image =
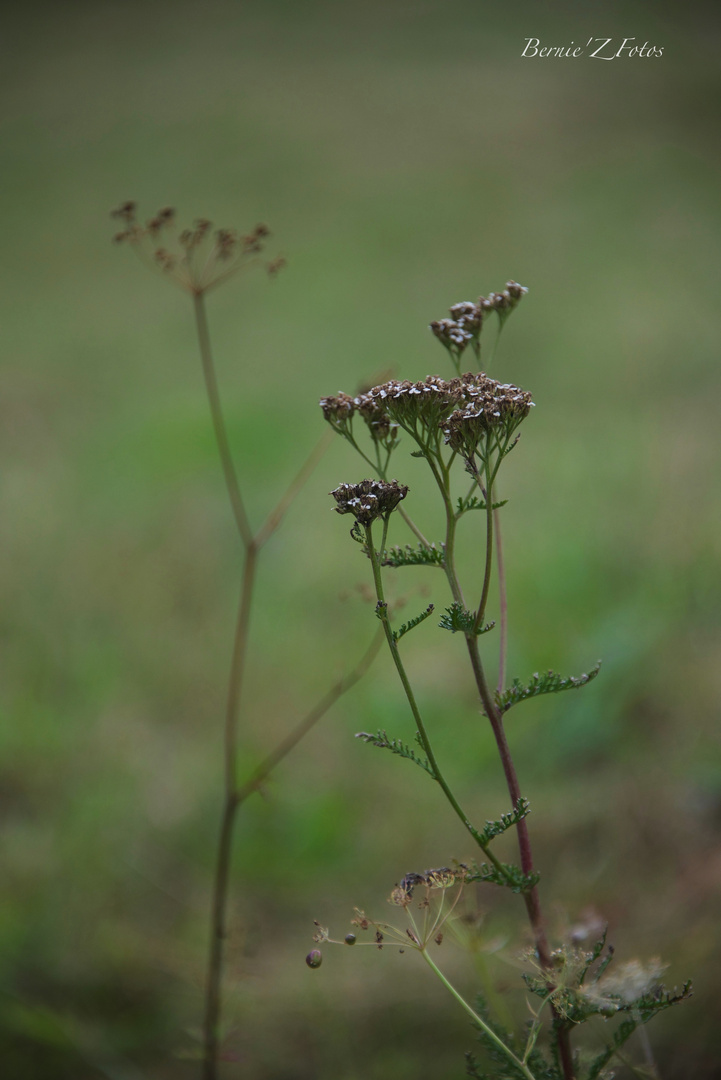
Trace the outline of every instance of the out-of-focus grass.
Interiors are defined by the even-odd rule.
[[[623,956],[664,954],[671,982],[694,976],[697,998],[649,1030],[665,1077],[713,1076],[720,1052],[717,1030],[721,797],[718,732],[719,520],[717,401],[718,182],[716,18],[621,2],[598,16],[569,7],[470,5],[212,4],[68,5],[17,10],[8,17],[3,78],[4,252],[0,294],[6,359],[1,372],[2,650],[0,980],[5,993],[2,1059],[14,1077],[188,1077],[200,1005],[210,876],[220,795],[220,720],[240,562],[208,420],[187,301],[110,245],[106,211],[123,197],[244,228],[267,219],[290,266],[275,284],[250,275],[214,295],[209,309],[228,415],[254,521],[271,506],[322,429],[316,399],[389,369],[411,378],[447,369],[425,326],[451,303],[517,278],[532,289],[508,327],[493,372],[531,389],[538,404],[503,477],[511,621],[511,675],[550,666],[575,672],[604,657],[603,675],[585,692],[524,706],[509,721],[554,927],[593,905]],[[227,1064],[227,1076],[365,1079],[459,1073],[473,1033],[406,956],[330,950],[318,974],[302,965],[314,916],[340,929],[354,903],[382,913],[388,888],[402,873],[467,855],[465,840],[422,775],[353,741],[354,731],[381,726],[408,739],[413,732],[385,660],[243,810],[236,847],[230,1014],[240,1064]],[[266,554],[258,596],[242,755],[248,769],[364,647],[376,623],[353,589],[367,572],[325,492],[364,471],[343,445],[334,446]],[[506,797],[456,641],[424,626],[409,641],[408,656],[447,768],[479,818],[506,810]],[[535,33],[558,44],[599,34],[647,37],[667,48],[662,62],[521,61],[523,38]],[[511,957],[523,943],[522,913],[504,898],[483,892],[488,941],[507,934]],[[399,454],[396,469],[425,520],[421,466]],[[438,578],[410,571],[406,582],[445,602]],[[461,984],[473,991],[472,966],[448,952]],[[515,986],[516,971],[491,960],[491,979]]]

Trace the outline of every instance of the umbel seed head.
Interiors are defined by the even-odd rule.
[[[406,496],[409,488],[399,484],[397,480],[387,481],[378,481],[366,479],[355,485],[342,484],[330,493],[335,498],[337,505],[334,509],[341,514],[351,513],[361,525],[370,526],[374,520],[393,511]]]
[[[206,218],[196,218],[191,228],[186,228],[176,233],[174,208],[163,207],[143,225],[137,218],[137,204],[128,200],[111,212],[111,216],[122,223],[123,229],[113,237],[116,242],[126,241],[148,262],[154,263],[174,283],[194,295],[199,296],[242,269],[258,264],[270,231],[265,224],[259,224],[246,236],[232,229],[222,228],[213,231],[212,223]],[[277,257],[264,265],[270,276],[275,276],[285,263],[283,257]]]

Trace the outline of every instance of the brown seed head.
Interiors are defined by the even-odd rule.
[[[389,482],[367,479],[356,485],[342,484],[330,493],[335,498],[337,505],[334,509],[341,514],[351,513],[360,524],[370,526],[374,520],[393,511],[406,496],[409,488],[399,484],[395,479]]]

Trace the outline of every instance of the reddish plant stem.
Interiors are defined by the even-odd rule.
[[[502,715],[491,695],[481,660],[477,633],[468,633],[465,638],[480,699],[493,731],[512,803],[515,807],[521,794],[515,767],[505,733]],[[462,596],[455,567],[454,548],[456,520],[450,498],[448,469],[442,474],[430,463],[445,503],[447,524],[445,570],[452,594],[457,601]],[[543,969],[549,972],[554,968],[544,924],[537,887],[524,893],[524,899],[540,962]],[[484,593],[476,617],[477,625],[485,605],[490,568],[489,554],[493,539],[492,522],[492,475],[487,477],[487,490],[483,489],[480,476],[476,471],[476,478],[487,502],[487,530],[486,573],[484,579]],[[563,1024],[555,1009],[552,1009],[556,1025],[557,1046],[565,1080],[575,1080],[568,1030]],[[522,872],[528,875],[534,872],[531,844],[526,820],[522,818],[516,825]],[[503,598],[505,601],[505,579],[503,579]]]
[[[517,775],[504,728],[502,714],[491,697],[481,661],[477,637],[466,636],[466,641],[477,687],[484,709],[492,727],[512,803],[515,807],[521,795]],[[523,894],[540,964],[545,971],[552,972],[554,967],[543,919],[537,885]],[[556,1010],[552,1007],[554,1018],[557,1022],[556,1032],[557,1046],[565,1080],[574,1080],[574,1071],[568,1029],[564,1026]],[[533,857],[527,824],[525,818],[519,821],[516,826],[522,872],[527,876],[534,872]]]

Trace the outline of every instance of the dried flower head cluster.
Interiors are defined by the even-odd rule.
[[[512,384],[503,384],[487,377],[481,385],[475,384],[467,390],[467,400],[463,407],[456,410],[449,416],[443,428],[445,442],[455,451],[467,459],[474,455],[487,435],[502,433],[508,442],[518,426],[529,413],[534,404],[529,393]]]
[[[356,412],[363,417],[371,431],[393,432],[393,446],[398,428],[405,430],[426,450],[436,444],[441,433],[446,444],[465,457],[483,452],[483,438],[489,434],[508,440],[533,406],[531,394],[512,384],[501,383],[482,373],[469,372],[447,381],[434,374],[419,382],[392,379],[353,398],[341,392],[337,396],[323,398],[320,403],[324,416],[337,432],[353,442],[352,422]]]
[[[498,293],[491,292],[488,297],[480,296],[476,302],[464,301],[455,304],[448,310],[451,317],[431,322],[430,329],[436,337],[448,351],[456,365],[466,348],[471,345],[476,355],[479,356],[479,339],[484,317],[487,313],[496,311],[502,323],[508,315],[517,305],[528,290],[514,281],[508,281],[503,291]]]
[[[423,899],[419,902],[419,906],[424,907],[428,905],[431,890],[446,889],[456,885],[465,883],[469,868],[464,864],[459,864],[456,868],[443,867],[426,871],[422,873],[410,873],[405,875],[393,889],[388,899],[393,906],[407,907],[413,900],[415,889],[421,887],[425,890]]]
[[[358,938],[356,932],[348,933],[341,942],[330,936],[330,931],[316,920],[313,941],[317,944],[371,945],[378,949],[390,944],[401,945],[400,953],[407,947],[423,952],[431,942],[441,946],[443,939],[443,929],[456,912],[467,876],[467,867],[460,863],[457,869],[445,867],[424,872],[408,874],[394,887],[388,902],[402,909],[409,925],[398,926],[371,918],[359,908],[355,908],[351,924],[359,933],[372,932],[371,939],[363,940]],[[320,951],[315,949],[305,960],[309,967],[320,967]],[[423,888],[423,897],[413,899],[415,888]],[[452,886],[456,887],[448,900],[448,891]],[[412,907],[418,909],[414,916]]]
[[[366,479],[354,485],[344,483],[330,493],[335,498],[337,505],[334,509],[341,514],[352,514],[360,525],[370,526],[377,518],[386,515],[393,511],[406,496],[409,488],[399,484],[397,480],[381,481]]]
[[[211,222],[203,218],[194,220],[192,228],[186,228],[175,234],[171,232],[176,220],[176,211],[169,207],[164,208],[143,224],[138,220],[136,203],[127,200],[111,212],[111,216],[122,223],[122,229],[113,236],[116,243],[129,242],[140,256],[161,270],[175,283],[187,291],[198,295],[219,284],[245,266],[256,264],[270,234],[268,227],[260,223],[249,234],[240,234],[234,230],[225,228],[213,229]],[[281,256],[265,264],[267,271],[274,276],[286,263]]]

